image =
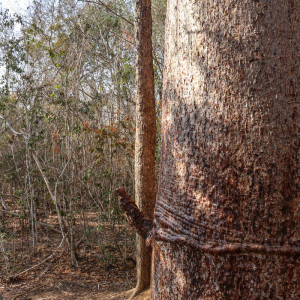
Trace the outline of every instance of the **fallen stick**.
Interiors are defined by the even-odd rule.
[[[36,268],[37,267],[43,264],[52,258],[60,248],[61,248],[66,237],[66,234],[61,241],[59,245],[52,254],[45,259],[41,262],[21,272],[17,274],[13,275],[10,276],[9,279],[15,279],[25,273]]]
[[[37,290],[43,286],[44,285],[39,285],[39,286],[34,288],[30,290],[17,295],[12,298],[12,300],[18,299],[17,298],[25,295]]]

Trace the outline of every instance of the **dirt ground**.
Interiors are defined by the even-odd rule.
[[[127,299],[129,295],[128,290],[134,286],[134,280],[125,278],[129,276],[129,272],[119,270],[116,274],[111,271],[106,273],[105,279],[95,275],[95,278],[90,279],[85,276],[80,276],[79,272],[70,272],[66,277],[62,271],[61,276],[57,273],[55,277],[45,276],[41,278],[29,280],[20,280],[17,282],[1,285],[0,289],[0,299],[5,300],[21,299],[26,300],[33,299],[31,300],[52,299],[54,300],[63,299],[69,300],[74,299]]]
[[[10,239],[5,246],[8,252],[5,262],[5,255],[0,256],[0,300],[29,299],[35,300],[50,299],[56,300],[61,299],[69,300],[78,299],[128,299],[132,291],[130,291],[135,285],[135,275],[134,248],[133,243],[134,231],[131,237],[127,236],[126,247],[124,243],[124,230],[121,225],[112,229],[110,225],[102,224],[99,232],[99,224],[91,214],[89,220],[89,232],[84,243],[79,246],[78,257],[78,266],[73,268],[67,247],[63,247],[57,251],[53,257],[45,262],[41,263],[54,252],[61,240],[59,232],[50,231],[46,234],[39,233],[43,236],[33,252],[32,250],[30,237],[24,238],[24,232],[17,226],[8,229],[14,232],[14,239]],[[8,274],[17,274],[32,267],[37,266],[11,281]],[[149,291],[136,299],[149,299]],[[51,222],[58,228],[55,218]],[[126,255],[123,255],[122,251],[126,251]],[[131,259],[123,259],[127,256]]]

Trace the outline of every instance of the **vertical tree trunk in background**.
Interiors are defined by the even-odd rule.
[[[238,1],[210,0],[199,1],[185,0],[168,0],[165,58],[161,169],[158,196],[155,211],[155,240],[153,244],[153,279],[151,283],[152,299],[300,299],[299,255],[300,251],[299,176],[300,163],[299,72],[300,31],[299,24],[299,1],[242,0]]]
[[[155,202],[155,153],[156,131],[154,88],[154,78],[152,48],[152,31],[151,4],[151,0],[135,0],[135,30],[136,52],[136,134],[135,157],[135,195],[136,203],[146,218],[153,219],[153,215]],[[151,257],[151,247],[146,247],[144,239],[137,235],[137,285],[134,294],[138,293],[150,285]]]

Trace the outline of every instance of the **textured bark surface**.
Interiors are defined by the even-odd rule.
[[[300,72],[299,56],[300,48],[299,1],[277,1],[169,0],[167,17],[162,136],[161,170],[157,203],[155,210],[155,233],[152,290],[152,299],[300,299],[300,282],[299,262],[300,244],[300,148],[299,86]]]
[[[151,232],[153,228],[153,221],[148,219],[145,219],[144,216],[135,203],[125,191],[126,190],[122,187],[121,187],[116,190],[117,195],[118,193],[119,199],[120,207],[125,214],[130,225],[134,227],[139,235],[144,239],[151,238]]]
[[[151,4],[150,0],[135,0],[135,29],[136,51],[136,134],[135,157],[135,199],[137,205],[147,219],[153,219],[153,215],[155,202],[155,149],[156,135],[155,112],[154,85],[153,56],[152,58],[152,31]],[[136,293],[149,286],[150,282],[151,260],[151,247],[146,247],[144,239],[137,235],[137,284]]]

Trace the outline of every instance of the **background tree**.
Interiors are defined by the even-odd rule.
[[[168,2],[165,55],[161,166],[158,197],[155,212],[155,233],[152,290],[152,299],[299,299],[300,209],[299,166],[299,90],[297,86],[300,77],[299,52],[299,4],[295,1],[172,1]]]
[[[135,2],[135,33],[136,55],[135,65],[136,71],[136,131],[135,154],[135,198],[138,206],[146,218],[153,219],[155,200],[155,155],[156,133],[155,99],[154,92],[154,77],[152,47],[152,31],[151,0],[139,0]],[[150,285],[151,263],[151,248],[146,246],[144,238],[137,235],[137,285],[132,297],[133,297]]]

